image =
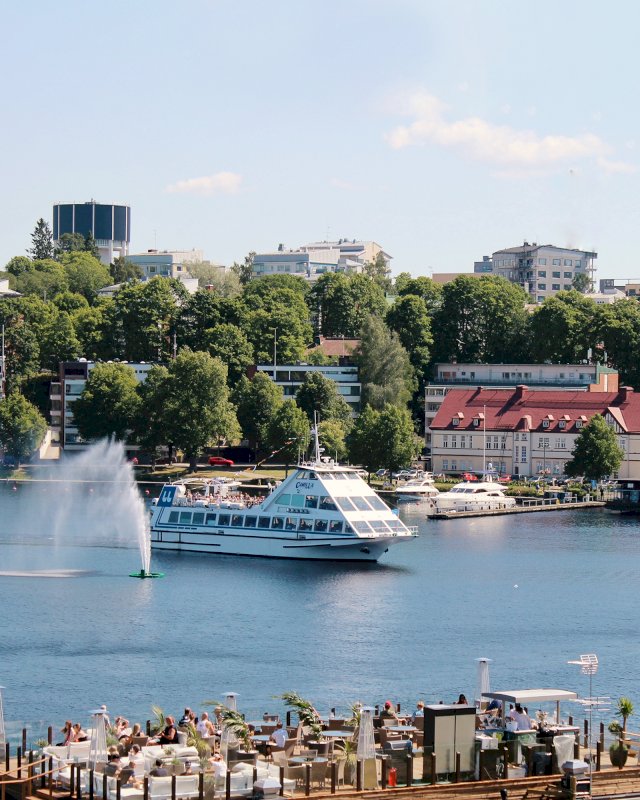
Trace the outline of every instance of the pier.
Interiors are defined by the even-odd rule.
[[[588,500],[590,501],[560,502],[555,499],[547,499],[533,500],[525,499],[521,505],[511,508],[507,508],[467,511],[447,511],[426,514],[429,519],[439,520],[508,515],[541,512],[575,510],[581,509],[602,508],[607,504],[603,501]]]

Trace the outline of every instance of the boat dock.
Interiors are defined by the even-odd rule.
[[[599,508],[605,507],[606,503],[602,501],[593,501],[559,502],[554,499],[542,500],[527,500],[517,507],[467,511],[448,511],[427,513],[427,519],[443,520],[476,517],[497,516],[539,512],[562,511],[569,510]]]

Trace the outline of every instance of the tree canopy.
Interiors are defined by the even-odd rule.
[[[317,280],[308,295],[308,302],[318,321],[319,332],[324,336],[353,338],[358,336],[366,318],[370,315],[382,316],[386,309],[384,291],[376,282],[366,275],[357,275],[347,276],[342,273],[329,272],[323,275]]]
[[[14,458],[19,465],[22,461],[29,458],[34,454],[41,444],[47,429],[47,423],[36,407],[18,392],[13,392],[0,401],[0,443],[6,454]]]
[[[123,442],[134,425],[140,407],[140,399],[137,389],[138,384],[133,368],[124,364],[96,364],[90,372],[81,395],[73,404],[74,419],[81,437],[87,441],[103,438],[114,438]]]
[[[406,351],[402,346],[396,333],[388,329],[380,317],[370,316],[366,320],[361,333],[361,341],[355,356],[360,368],[360,378],[362,385],[362,402],[380,410],[387,404],[405,405],[410,399],[414,384],[413,370]]]
[[[348,439],[349,452],[352,462],[364,465],[369,472],[382,468],[393,470],[408,466],[416,454],[417,446],[410,415],[406,409],[387,404],[380,412],[367,405],[356,421]]]
[[[595,414],[586,426],[582,428],[576,439],[571,459],[565,465],[566,474],[570,476],[584,476],[593,480],[600,480],[611,475],[618,470],[625,452],[619,447],[615,433],[601,414]]]
[[[257,372],[251,381],[243,375],[237,383],[233,392],[232,398],[237,410],[237,417],[244,436],[248,439],[251,446],[257,450],[264,449],[269,439],[269,425],[283,401],[283,390],[265,372]]]

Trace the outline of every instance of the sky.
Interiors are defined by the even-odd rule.
[[[473,270],[473,262],[494,251],[526,241],[597,250],[597,277],[638,278],[640,111],[637,102],[639,4],[633,1],[562,0],[205,0],[11,1],[0,6],[3,123],[0,127],[0,264],[28,249],[36,218],[51,220],[53,202],[95,200],[132,206],[131,250],[200,248],[213,262],[229,264],[248,253],[343,237],[374,240],[393,256],[393,272],[408,271],[415,275]]]

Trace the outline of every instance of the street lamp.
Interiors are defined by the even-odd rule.
[[[589,796],[592,797],[592,757],[591,748],[593,724],[593,708],[594,702],[592,690],[592,685],[593,677],[597,672],[599,664],[597,654],[582,654],[578,660],[571,660],[566,663],[581,666],[581,673],[589,677],[589,695],[586,699],[586,703],[589,708],[589,727],[588,736],[589,766]]]
[[[276,383],[276,376],[277,372],[276,368],[277,358],[277,327],[271,328],[274,333],[274,337],[273,360],[273,379]]]

